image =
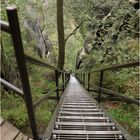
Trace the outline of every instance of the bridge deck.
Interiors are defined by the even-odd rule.
[[[51,124],[46,131],[43,138],[44,140],[49,139],[50,139],[49,136],[51,136],[51,139],[72,140],[89,140],[94,139],[98,140],[98,139],[102,140],[106,139],[107,140],[121,140],[125,139],[121,131],[116,126],[116,125],[106,114],[94,99],[90,96],[88,94],[86,91],[77,80],[75,77],[71,76],[69,83],[61,99],[57,109],[56,110],[54,114],[53,121],[52,119]]]

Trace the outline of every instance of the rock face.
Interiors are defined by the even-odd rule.
[[[26,26],[29,33],[32,39],[35,39],[37,43],[36,49],[38,53],[41,58],[45,59],[49,51],[51,51],[52,45],[51,41],[49,39],[47,34],[46,34],[42,31],[40,26],[38,22],[37,21],[33,21],[29,19],[26,19],[25,22],[25,26]]]
[[[112,2],[103,4],[104,5],[99,5],[93,9],[93,10],[90,15],[91,20],[88,25],[86,26],[89,27],[90,38],[89,41],[93,41],[89,43],[85,41],[85,43],[83,46],[84,49],[79,50],[77,54],[76,64],[76,68],[79,69],[81,65],[86,68],[94,61],[95,55],[98,59],[97,61],[96,59],[96,64],[109,63],[107,62],[111,63],[114,59],[114,61],[120,61],[118,55],[120,52],[118,51],[122,49],[120,44],[119,43],[129,39],[135,39],[139,38],[139,23],[138,25],[139,13],[140,9],[139,8],[139,0],[135,0],[119,1],[117,2],[114,0]],[[95,19],[93,23],[92,19]],[[90,43],[90,48],[89,46]],[[125,57],[128,58],[130,57]]]
[[[80,68],[83,61],[87,56],[87,55],[91,53],[90,52],[92,49],[92,37],[91,36],[87,36],[84,42],[83,46],[84,47],[80,49],[77,54],[76,61],[76,69],[79,69]]]
[[[140,8],[139,1],[140,0],[129,0],[129,3],[133,5],[134,8],[138,10]]]
[[[24,22],[26,28],[27,28],[28,35],[30,38],[29,42],[30,41],[34,40],[36,42],[35,45],[36,45],[35,48],[38,53],[38,54],[41,58],[45,59],[50,51],[51,51],[52,47],[52,44],[47,34],[44,29],[45,25],[43,20],[45,20],[44,17],[44,15],[41,15],[41,11],[39,11],[39,8],[37,8],[35,3],[33,1],[29,1],[27,5],[26,6],[26,11],[27,13],[26,18]]]
[[[84,48],[82,48],[78,51],[76,59],[76,69],[79,69],[82,63],[82,62],[86,56],[86,52]]]

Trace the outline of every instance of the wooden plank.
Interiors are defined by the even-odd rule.
[[[4,120],[1,116],[0,119],[0,126],[4,121]]]
[[[20,132],[16,138],[14,139],[17,140],[22,140],[22,139],[24,135],[24,134]]]
[[[29,138],[26,136],[25,136],[21,131],[15,139],[16,140],[29,140],[27,139],[31,140],[33,139]]]
[[[28,137],[24,135],[22,140],[28,140]]]
[[[15,127],[11,125],[11,124],[6,121],[5,121],[0,128],[1,128],[1,136],[3,140],[11,140],[15,138],[19,133],[20,131]]]

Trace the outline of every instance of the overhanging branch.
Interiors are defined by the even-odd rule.
[[[84,22],[85,21],[81,21],[79,25],[77,26],[76,27],[66,38],[65,41],[66,44],[67,41],[71,36],[76,34],[77,30],[81,27]]]

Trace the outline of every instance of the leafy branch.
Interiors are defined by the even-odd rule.
[[[65,41],[66,44],[67,41],[71,36],[76,34],[78,29],[81,27],[84,22],[85,21],[81,21],[79,25],[77,26],[76,27],[66,38]]]

